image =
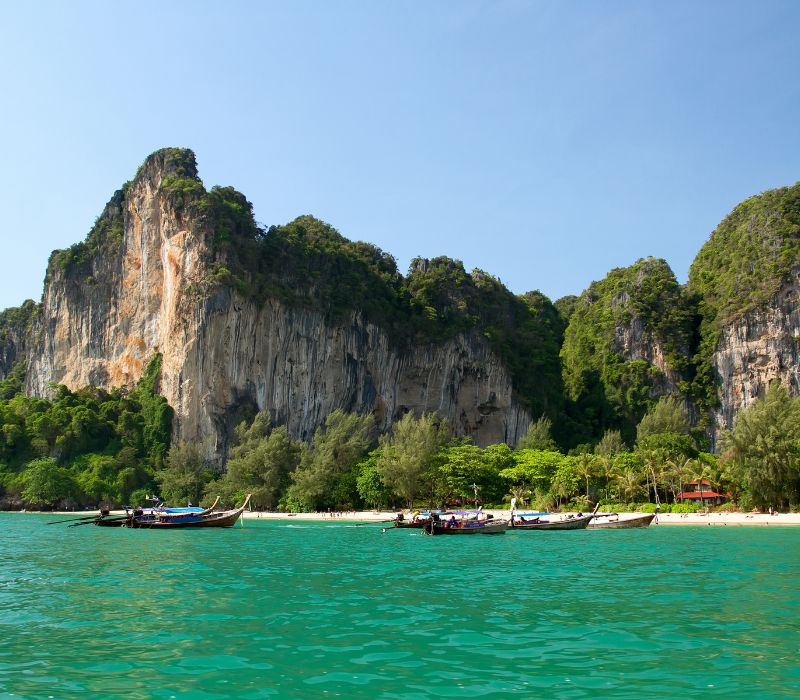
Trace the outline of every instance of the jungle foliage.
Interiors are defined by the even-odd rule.
[[[732,429],[726,435],[723,441],[724,448],[723,461],[727,466],[737,491],[743,492],[753,505],[765,509],[771,506],[785,508],[800,504],[800,397],[791,398],[785,387],[774,381],[764,397],[739,413]]]
[[[25,367],[20,363],[1,385],[0,398],[0,498],[8,507],[22,503],[46,508],[56,504],[74,507],[133,502],[155,489],[155,475],[163,466],[169,448],[173,411],[157,392],[157,380],[160,370],[160,356],[155,356],[139,383],[131,390],[118,389],[107,391],[90,387],[73,393],[63,386],[54,387],[52,399],[41,399],[25,396],[20,389]]]
[[[571,308],[560,354],[565,388],[579,441],[596,440],[608,429],[619,429],[625,440],[631,441],[635,434],[635,427],[663,390],[665,376],[660,368],[646,359],[628,359],[631,349],[625,345],[638,345],[640,349],[659,345],[668,366],[678,377],[691,377],[689,359],[693,341],[693,309],[666,261],[649,258],[638,261],[630,267],[614,269],[601,281],[592,283]],[[627,332],[629,337],[620,334],[621,330]]]
[[[467,506],[473,503],[506,507],[513,496],[520,507],[587,509],[595,501],[648,510],[647,503],[663,504],[662,511],[693,508],[677,501],[689,481],[706,479],[718,493],[730,493],[739,505],[797,507],[800,484],[800,399],[792,399],[778,386],[742,415],[727,440],[724,458],[701,452],[689,432],[685,407],[669,398],[660,401],[644,416],[637,429],[639,438],[632,449],[625,446],[618,432],[609,430],[595,446],[565,454],[548,441],[545,421],[537,421],[530,432],[539,442],[516,450],[502,443],[480,448],[465,438],[452,438],[446,424],[431,413],[415,418],[410,412],[387,434],[376,439],[372,417],[334,411],[307,445],[291,438],[284,427],[274,426],[265,411],[236,427],[236,443],[225,471],[219,474],[205,459],[202,445],[179,442],[166,449],[167,428],[142,406],[155,398],[145,382],[129,393],[69,392],[61,387],[54,401],[31,400],[21,395],[2,403],[5,441],[0,477],[6,506],[60,507],[141,504],[149,493],[158,492],[171,503],[210,501],[218,495],[230,507],[252,492],[254,508],[269,510],[344,510],[374,508]],[[12,423],[22,413],[25,421]]]
[[[17,335],[21,337],[30,330],[34,319],[38,310],[38,306],[34,301],[29,299],[24,302],[21,306],[17,307],[9,308],[0,312],[0,347],[5,347],[11,336]]]

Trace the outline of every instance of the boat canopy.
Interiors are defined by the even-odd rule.
[[[162,509],[161,512],[168,513],[197,513],[202,512],[206,510],[201,507],[195,507],[188,507],[166,508]]]

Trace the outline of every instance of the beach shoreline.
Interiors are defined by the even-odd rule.
[[[783,513],[772,515],[765,513],[722,513],[692,513],[688,514],[670,513],[659,514],[655,524],[674,526],[696,525],[719,526],[800,526],[800,513]],[[393,520],[399,511],[369,511],[345,512],[333,514],[326,513],[302,513],[260,512],[255,511],[243,513],[244,519],[256,519],[290,521],[332,521],[381,522]],[[510,510],[485,510],[496,518],[509,519]],[[554,514],[558,517],[571,514],[566,512]],[[633,513],[626,513],[621,516],[636,515]],[[407,518],[409,511],[402,511]]]
[[[773,515],[766,513],[712,512],[707,514],[703,513],[660,513],[652,525],[683,526],[693,525],[716,526],[800,526],[800,513],[777,513]],[[360,522],[389,523],[396,518],[398,511],[361,511],[290,513],[266,511],[246,511],[242,516],[244,520],[309,521],[335,522],[339,521]],[[78,517],[95,515],[98,511],[5,511],[12,512],[53,516],[57,518]],[[511,515],[509,510],[488,509],[484,512],[492,514],[496,518],[508,519]],[[113,510],[110,515],[124,515],[124,510]],[[571,515],[567,512],[552,514],[557,517]],[[636,513],[621,513],[622,517],[636,515]],[[409,511],[403,510],[405,518],[410,515]]]

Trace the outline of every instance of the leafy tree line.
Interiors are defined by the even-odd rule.
[[[741,413],[733,429],[725,437],[722,457],[701,452],[692,435],[686,409],[678,398],[664,397],[640,420],[633,445],[627,446],[620,431],[608,430],[596,444],[583,444],[564,454],[551,436],[552,421],[544,415],[534,422],[516,450],[503,443],[480,448],[464,438],[452,439],[447,422],[433,414],[405,415],[386,435],[376,436],[372,417],[333,411],[307,444],[292,439],[284,426],[274,426],[267,411],[236,427],[235,442],[225,471],[219,474],[204,457],[203,445],[181,442],[170,445],[172,411],[156,390],[161,356],[156,356],[135,389],[107,391],[89,388],[74,393],[57,386],[52,401],[27,397],[21,392],[24,373],[17,367],[0,385],[0,494],[6,507],[81,507],[142,505],[150,493],[158,493],[170,503],[198,502],[219,496],[231,506],[250,492],[255,509],[303,511],[469,504],[476,496],[483,504],[501,506],[514,497],[519,504],[546,509],[566,507],[586,509],[597,500],[612,504],[674,503],[688,481],[706,479],[717,492],[729,493],[741,507],[796,507],[800,501],[800,399],[792,399],[780,384],[772,385],[764,398]]]
[[[545,416],[534,422],[517,450],[503,443],[481,448],[464,439],[451,438],[447,422],[430,413],[417,417],[409,413],[394,425],[392,431],[375,439],[371,417],[333,411],[308,445],[292,440],[284,427],[273,427],[266,411],[237,428],[237,442],[224,475],[214,475],[197,456],[192,491],[168,491],[178,499],[221,496],[230,506],[252,492],[255,509],[302,511],[470,504],[476,496],[486,505],[505,506],[513,496],[519,504],[548,509],[568,507],[584,510],[597,500],[618,507],[648,508],[647,503],[660,504],[663,510],[690,511],[697,506],[675,503],[690,481],[707,480],[717,492],[730,493],[741,508],[800,505],[800,399],[790,399],[786,390],[776,384],[764,399],[743,413],[726,439],[729,448],[722,458],[700,451],[693,437],[685,405],[675,397],[662,398],[640,421],[633,446],[627,447],[619,431],[608,430],[596,444],[583,444],[566,454],[558,449],[551,435],[551,420]],[[174,468],[169,459],[165,475]]]
[[[89,387],[73,393],[63,386],[55,387],[52,400],[27,397],[22,391],[25,372],[25,366],[19,362],[0,385],[0,501],[7,507],[95,507],[99,505],[116,505],[140,500],[156,488],[156,474],[164,467],[170,445],[172,410],[156,390],[162,357],[156,356],[148,366],[142,378],[132,390],[117,389],[109,391]]]

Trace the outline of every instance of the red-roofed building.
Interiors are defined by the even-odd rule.
[[[709,505],[719,505],[727,500],[727,495],[718,493],[711,489],[711,483],[704,479],[699,481],[693,481],[686,484],[687,490],[679,494],[676,498],[676,502],[695,502],[702,506]]]

